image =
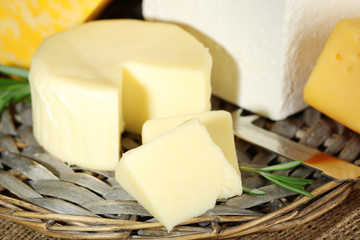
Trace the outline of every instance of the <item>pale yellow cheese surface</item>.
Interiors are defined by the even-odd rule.
[[[307,103],[332,118],[340,122],[346,126],[360,133],[360,113],[359,109],[360,97],[360,18],[355,19],[344,19],[339,21],[328,40],[306,85],[304,91],[304,98]]]
[[[120,135],[124,128],[129,131],[140,133],[144,121],[152,118],[207,111],[210,107],[210,84],[211,56],[201,43],[182,29],[172,24],[154,23],[136,20],[103,20],[90,22],[74,28],[53,35],[44,40],[34,56],[29,75],[32,99],[34,126],[34,134],[39,143],[52,154],[67,162],[89,168],[105,170],[113,170],[119,158]]]
[[[2,0],[0,4],[0,64],[13,65],[29,68],[31,58],[43,39],[52,34],[77,25],[85,21],[94,15],[104,7],[110,0],[53,0],[49,1],[41,0]]]
[[[227,193],[225,197],[231,197],[242,193],[241,178],[228,162],[221,150],[212,140],[205,126],[200,123],[198,119],[192,119],[172,130],[139,147],[125,153],[121,159],[116,169],[115,174],[116,179],[121,185],[126,190],[160,222],[170,231],[176,225],[189,218],[199,216],[215,206],[216,199],[223,193]]]
[[[147,120],[156,117],[177,115],[180,113],[194,113],[198,111],[203,111],[209,109],[209,92],[210,88],[209,84],[206,80],[206,75],[205,71],[195,71],[191,69],[172,67],[153,65],[149,65],[134,63],[126,63],[124,66],[123,97],[124,101],[123,110],[124,114],[125,128],[131,132],[141,133],[143,124]]]
[[[222,150],[225,156],[229,162],[240,175],[239,167],[236,152],[234,140],[233,127],[231,115],[228,111],[220,110],[218,111],[210,111],[201,113],[184,115],[165,118],[150,119],[144,123],[142,130],[142,139],[143,143],[148,142],[162,134],[176,127],[181,124],[187,120],[194,118],[198,118],[202,124],[206,127],[214,143],[218,145]]]

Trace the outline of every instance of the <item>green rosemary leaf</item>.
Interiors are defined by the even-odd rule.
[[[259,189],[253,188],[243,185],[242,188],[243,186],[243,192],[248,193],[246,194],[257,195],[264,195],[267,193]]]
[[[249,167],[241,166],[240,167],[241,170],[251,172],[259,175],[265,178],[279,186],[289,190],[309,197],[313,197],[312,193],[307,192],[303,186],[304,185],[311,184],[313,181],[309,179],[305,179],[280,175],[266,172],[263,171],[269,171],[289,169],[297,166],[301,164],[303,162],[301,161],[291,161],[291,162],[274,165],[268,167],[260,168],[258,169]]]
[[[245,171],[249,172],[258,173],[259,171],[255,168],[248,167],[244,166],[239,166],[239,169]]]
[[[269,166],[267,167],[257,169],[257,170],[262,171],[269,171],[284,170],[293,168],[302,164],[302,161],[292,161],[284,163]]]
[[[29,98],[30,94],[30,87],[28,82],[26,81],[22,81],[4,78],[0,78],[0,113],[1,113],[3,109],[20,100],[24,98]]]
[[[25,102],[30,102],[30,88],[28,80],[28,76],[29,72],[27,69],[11,66],[0,65],[0,72],[10,76],[16,76],[21,78],[24,80],[19,80],[8,78],[0,78],[0,114],[3,109],[25,98]]]
[[[315,197],[313,195],[305,190],[301,187],[297,185],[294,185],[280,181],[277,179],[271,176],[272,175],[263,174],[263,172],[262,172],[259,174],[277,185],[284,188],[297,193],[301,194],[305,196],[311,197]]]
[[[20,77],[24,79],[28,79],[28,77],[29,71],[26,69],[18,67],[2,65],[0,65],[0,72],[1,72],[8,75],[16,76]]]
[[[313,181],[309,179],[298,178],[294,177],[290,177],[282,175],[275,174],[269,173],[262,173],[265,174],[270,175],[270,176],[279,180],[285,182],[289,183],[293,185],[297,185],[301,186],[304,185],[311,184]]]

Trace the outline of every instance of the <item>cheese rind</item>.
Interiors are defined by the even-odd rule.
[[[72,84],[71,88],[64,84],[53,84],[50,86],[46,86],[45,90],[38,86],[32,87],[32,91],[33,129],[34,135],[39,143],[48,151],[62,160],[71,164],[74,164],[91,169],[113,170],[119,159],[119,151],[120,143],[119,135],[121,124],[119,124],[118,99],[118,93],[117,89],[112,87],[99,85],[92,86],[92,91],[89,91],[90,86]]]
[[[45,149],[66,162],[84,167],[105,170],[113,170],[119,158],[120,134],[125,129],[140,134],[143,122],[151,118],[206,111],[210,109],[210,83],[211,57],[203,45],[192,36],[175,25],[134,20],[101,20],[87,23],[51,36],[44,40],[33,58],[29,75],[32,99],[35,137]]]
[[[208,47],[215,63],[212,72],[212,88],[214,94],[230,102],[238,105],[246,109],[276,120],[282,119],[303,109],[307,106],[303,99],[302,91],[314,65],[330,33],[339,19],[359,16],[360,6],[360,0],[300,0],[262,0],[258,1],[250,0],[144,0],[142,5],[144,18],[148,20],[164,21],[178,24],[193,34]]]
[[[214,143],[218,145],[222,150],[226,158],[238,173],[240,176],[240,172],[236,152],[234,141],[233,127],[231,115],[228,111],[220,110],[218,111],[212,111],[200,113],[177,116],[165,118],[161,118],[151,119],[145,122],[142,129],[142,139],[143,143],[146,143],[174,128],[186,121],[190,119],[195,118],[199,119],[202,124],[206,127]]]
[[[317,64],[314,68],[304,89],[304,98],[307,103],[330,117],[340,122],[355,131],[360,132],[360,113],[359,109],[360,95],[360,29],[360,18],[354,19],[343,19],[338,22],[327,42],[318,60]]]
[[[0,64],[13,65],[29,68],[31,58],[44,38],[52,34],[77,25],[96,15],[100,10],[108,4],[109,0],[54,0],[50,1],[30,0],[6,0],[1,2],[0,15]]]
[[[139,147],[125,153],[121,159],[115,171],[115,176],[120,185],[142,205],[160,222],[170,231],[176,225],[189,218],[199,216],[215,206],[216,200],[221,193],[226,193],[226,197],[242,194],[241,178],[227,161],[221,150],[211,139],[205,127],[196,119],[192,119],[172,130]]]

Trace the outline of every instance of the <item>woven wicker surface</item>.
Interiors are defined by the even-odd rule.
[[[124,195],[110,177],[103,178],[103,173],[89,172],[73,165],[72,169],[50,157],[51,162],[43,163],[48,169],[37,165],[44,160],[40,156],[52,157],[37,147],[31,129],[31,109],[29,105],[18,104],[10,111],[4,112],[1,117],[0,132],[4,135],[0,137],[2,151],[0,160],[3,165],[0,179],[5,187],[0,190],[0,217],[23,224],[25,228],[3,221],[3,238],[19,239],[19,236],[24,236],[28,239],[42,238],[41,232],[48,236],[98,239],[101,235],[103,239],[131,238],[156,236],[171,237],[156,223],[148,222],[149,219],[136,202],[126,201],[128,196]],[[314,183],[307,188],[317,198],[299,197],[292,193],[272,185],[244,172],[243,179],[249,186],[258,188],[264,186],[267,192],[266,196],[257,196],[245,195],[233,198],[225,202],[220,201],[218,207],[207,215],[189,220],[172,233],[180,239],[226,238],[237,237],[249,238],[267,236],[259,233],[271,231],[272,238],[284,239],[297,235],[293,231],[303,235],[300,239],[306,239],[305,234],[309,232],[309,239],[314,239],[314,234],[320,234],[319,225],[325,234],[340,222],[339,218],[329,217],[329,225],[317,222],[310,225],[303,225],[320,216],[328,216],[328,212],[343,202],[353,190],[353,184],[349,183],[343,184],[337,183],[308,168],[298,167],[292,171],[280,172],[287,175],[315,179]],[[358,162],[359,150],[359,135],[349,130],[310,108],[305,111],[283,121],[274,122],[261,118],[256,121],[257,125],[305,144],[348,160]],[[236,138],[236,142],[240,164],[264,165],[288,160],[240,140]],[[138,146],[138,137],[127,133],[122,140],[123,151]],[[212,105],[214,109],[222,109],[233,111],[235,107],[213,97]],[[342,219],[348,222],[357,216],[343,215]],[[38,164],[28,160],[25,155],[38,159]],[[86,174],[87,181],[98,184],[92,185],[82,182]],[[29,166],[34,167],[38,170],[34,176]],[[354,204],[350,213],[356,212],[358,205]],[[83,188],[98,192],[98,197]],[[89,217],[68,216],[76,213]],[[93,214],[99,214],[104,217],[101,221]],[[37,228],[35,233],[25,227]],[[71,191],[78,191],[75,198]],[[77,186],[71,184],[76,179]],[[195,234],[189,238],[188,232]],[[257,232],[257,236],[248,235]],[[40,172],[44,179],[39,179]],[[340,226],[348,226],[344,223]],[[51,211],[58,213],[54,215]]]
[[[238,239],[247,240],[256,239],[260,240],[277,239],[315,239],[323,240],[328,239],[344,239],[349,240],[354,239],[359,239],[360,233],[360,184],[357,184],[354,190],[344,202],[332,210],[308,223],[288,229],[267,233],[261,233],[251,234]],[[22,225],[11,222],[6,220],[0,219],[0,239],[6,240],[19,239],[17,240],[28,239],[39,239],[50,240],[61,239],[59,238],[47,237]]]

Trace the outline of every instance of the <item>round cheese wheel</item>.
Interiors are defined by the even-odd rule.
[[[138,20],[100,20],[86,23],[82,25],[51,36],[44,40],[32,59],[29,78],[31,87],[33,114],[34,134],[39,143],[52,154],[69,163],[89,168],[105,170],[113,170],[119,158],[120,137],[125,125],[125,130],[136,133],[141,133],[142,124],[148,119],[207,111],[210,107],[210,75],[212,63],[211,57],[206,48],[194,37],[179,27],[168,23],[157,23]]]

